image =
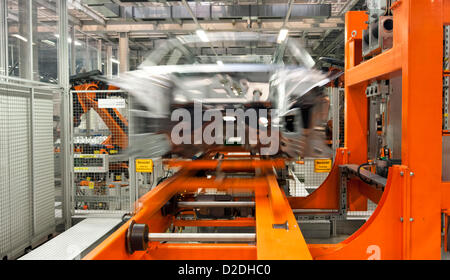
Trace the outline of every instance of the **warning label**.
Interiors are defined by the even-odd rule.
[[[150,159],[136,159],[136,172],[143,173],[152,173],[153,171],[153,161]]]
[[[314,161],[314,172],[319,173],[327,173],[331,171],[332,165],[332,160],[330,159],[317,159],[315,160]]]

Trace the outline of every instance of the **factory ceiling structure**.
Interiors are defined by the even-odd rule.
[[[281,28],[286,27],[289,31],[289,36],[299,39],[315,59],[324,56],[343,58],[344,14],[351,10],[359,10],[364,6],[365,0],[353,0],[283,1],[275,0],[253,1],[135,1],[103,0],[68,0],[69,22],[77,29],[77,36],[82,41],[86,35],[94,39],[101,39],[112,44],[117,44],[120,34],[127,34],[130,49],[146,52],[155,48],[159,41],[181,35],[193,34],[200,27],[207,31],[252,31],[270,34],[277,34]],[[217,53],[239,54],[240,53],[271,54],[276,51],[277,45],[266,44],[249,46],[228,45],[214,46]],[[57,8],[46,2],[45,7],[39,10],[39,21],[43,23],[52,21],[52,12]],[[9,6],[10,14],[17,14],[17,7]],[[211,52],[210,48],[198,50],[203,54],[207,55]],[[45,32],[46,25],[42,25],[41,32]]]

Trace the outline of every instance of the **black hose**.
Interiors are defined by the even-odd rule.
[[[365,166],[369,166],[372,164],[370,163],[364,163],[360,165],[359,165],[357,170],[357,174],[360,179],[365,183],[368,184],[372,184],[372,182],[368,180],[367,180],[363,177],[361,176],[360,169]]]

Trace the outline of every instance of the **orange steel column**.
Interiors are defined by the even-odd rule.
[[[402,93],[402,164],[408,166],[412,173],[406,175],[411,177],[410,202],[410,216],[413,220],[405,222],[410,222],[410,258],[415,259],[440,259],[441,238],[440,233],[441,224],[440,207],[441,195],[440,191],[442,152],[442,94],[443,20],[443,0],[427,1],[408,0],[402,2],[393,12],[401,14],[401,22],[397,22],[395,28],[399,29],[393,36],[400,35],[398,39],[402,41]]]
[[[365,93],[366,83],[362,83],[350,86],[347,79],[353,77],[350,75],[345,75],[345,145],[348,149],[348,153],[349,162],[359,164],[367,162],[367,150],[368,112],[368,102]],[[345,69],[347,70],[359,64],[362,60],[362,30],[366,28],[366,22],[368,18],[367,14],[363,11],[349,12],[346,15],[345,52],[346,59],[345,62]],[[359,182],[349,182],[348,188],[349,210],[356,211],[363,211],[367,210],[367,198],[357,191]]]
[[[346,74],[345,99],[345,145],[349,150],[349,162],[354,163],[362,163],[367,161],[367,131],[368,127],[367,120],[367,99],[365,95],[366,84],[364,83],[352,86],[347,86],[347,76]],[[345,69],[347,70],[361,62],[362,58],[362,30],[366,28],[365,22],[368,18],[367,14],[363,11],[351,12],[346,13],[345,55]]]

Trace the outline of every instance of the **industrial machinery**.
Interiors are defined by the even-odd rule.
[[[121,156],[128,145],[128,119],[118,110],[125,107],[126,94],[118,88],[110,85],[100,79],[102,73],[99,70],[78,74],[69,78],[72,85],[71,91],[73,98],[73,127],[79,131],[74,138],[74,174],[75,210],[126,210],[129,204],[126,200],[128,196],[129,188],[128,159]],[[105,124],[106,130],[90,128],[93,110],[101,123]]]
[[[448,131],[443,130],[443,82],[449,73],[442,61],[448,61],[448,40],[443,47],[444,26],[450,24],[450,1],[428,1],[402,0],[398,1],[386,1],[386,7],[392,14],[393,35],[391,49],[372,53],[369,60],[363,51],[364,36],[362,31],[374,22],[365,12],[351,11],[346,14],[345,41],[345,147],[338,150],[329,176],[319,188],[306,197],[287,197],[282,189],[284,168],[291,159],[287,157],[265,157],[243,147],[226,147],[212,148],[193,159],[167,159],[166,164],[178,170],[175,175],[166,179],[137,202],[134,216],[87,255],[85,259],[408,259],[440,259],[442,234],[444,233],[444,248],[447,249],[450,201],[450,184],[446,178],[449,173]],[[344,241],[336,244],[307,244],[295,216],[312,219],[346,220],[349,211],[367,209],[367,199],[377,204],[377,208],[363,226]],[[227,228],[228,231],[208,233],[197,230],[193,233],[182,229],[204,227]]]
[[[392,48],[393,42],[393,20],[391,8],[391,0],[367,0],[368,14],[367,29],[362,30],[363,42],[362,46],[363,58],[367,58],[366,59]]]

